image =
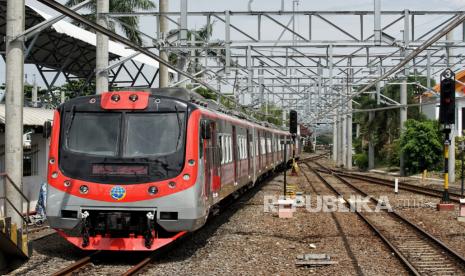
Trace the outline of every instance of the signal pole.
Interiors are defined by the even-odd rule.
[[[445,136],[444,143],[444,189],[442,199],[436,208],[440,211],[454,211],[454,204],[451,204],[448,191],[449,185],[449,148],[451,143],[450,138],[450,134],[455,123],[455,75],[449,67],[441,73],[440,92],[440,112],[439,121],[442,126],[443,132]]]

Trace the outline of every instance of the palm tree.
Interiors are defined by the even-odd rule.
[[[110,12],[123,13],[129,13],[137,11],[145,11],[150,10],[155,8],[155,4],[150,0],[109,0],[109,8]],[[109,21],[109,28],[115,32],[115,26],[117,26],[123,30],[123,31],[130,40],[138,44],[142,44],[142,40],[139,33],[137,31],[139,28],[139,18],[135,16],[133,17],[122,17],[117,20],[113,19]],[[91,20],[95,21],[96,17],[96,0],[92,0],[90,3],[85,6],[89,11],[89,13],[83,15]],[[67,0],[65,4],[67,6],[73,6],[85,0]],[[78,22],[74,23],[78,25],[82,25]]]

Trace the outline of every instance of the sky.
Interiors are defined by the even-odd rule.
[[[229,10],[234,11],[247,10],[250,1],[252,10],[268,10],[272,11],[281,10],[282,0],[237,0],[233,1],[229,0],[188,0],[189,11],[220,11]],[[465,0],[381,0],[381,4],[382,10],[465,10]],[[300,0],[296,9],[301,11],[336,10],[373,10],[373,0],[332,0],[328,1],[312,0]],[[321,22],[315,21],[313,27],[314,39],[343,39],[343,34],[328,34],[327,27]],[[250,18],[234,18],[232,23],[246,30],[252,34],[256,34],[256,19]],[[420,33],[445,19],[443,16],[436,18],[429,18],[422,21],[419,19],[416,23],[417,32]],[[356,24],[349,19],[339,15],[337,18],[331,18],[334,22],[342,25],[347,31],[358,33],[358,24]],[[280,32],[280,28],[274,24],[262,24],[262,35],[267,39],[276,39],[276,34]],[[149,34],[155,34],[154,28],[155,22],[154,17],[143,17],[141,20],[141,30]],[[190,18],[188,23],[190,28],[200,28],[206,23],[204,18]],[[214,38],[224,39],[224,29],[221,22],[216,22],[214,30]],[[307,18],[297,18],[296,24],[296,28],[306,34],[307,23]],[[365,19],[365,31],[366,36],[372,33],[373,27],[371,18],[367,16]],[[38,74],[32,65],[26,65],[25,72],[28,76],[28,81],[31,82],[33,74]],[[169,0],[170,11],[179,11],[180,0]],[[0,83],[4,82],[5,76],[5,65],[2,59],[0,62]],[[293,0],[285,0],[284,3],[285,10],[292,10]],[[391,34],[397,37],[401,35],[400,30],[402,28],[399,24],[398,31],[394,26]],[[232,39],[241,39],[240,34],[232,33]],[[51,14],[56,14],[53,10],[43,7],[44,10]],[[41,6],[34,0],[27,0],[25,2]],[[281,22],[287,23],[288,19],[282,16]],[[456,30],[457,35],[462,30]],[[390,20],[386,16],[383,20]],[[174,28],[174,23],[169,27]],[[159,1],[155,1],[157,6]],[[62,78],[58,82],[63,82]],[[41,80],[38,85],[42,85]]]

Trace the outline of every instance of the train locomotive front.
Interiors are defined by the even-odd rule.
[[[84,250],[155,250],[181,236],[187,231],[197,230],[205,223],[209,208],[202,186],[202,165],[199,161],[199,131],[200,111],[197,106],[187,101],[145,92],[108,92],[100,95],[75,98],[61,105],[55,112],[50,145],[48,165],[48,188],[46,213],[51,227],[70,242]]]

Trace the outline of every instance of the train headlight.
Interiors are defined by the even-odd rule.
[[[148,193],[152,195],[156,194],[157,192],[158,194],[158,188],[155,186],[150,186],[148,189]]]
[[[54,158],[50,158],[49,160],[49,164],[54,164],[55,163],[55,159]]]
[[[64,186],[67,187],[69,187],[71,185],[71,181],[67,180],[64,181]]]
[[[89,190],[88,186],[85,185],[81,185],[79,189],[80,193],[83,194],[87,194]]]
[[[56,179],[58,177],[58,173],[57,172],[53,172],[51,175],[52,178]]]
[[[188,174],[184,174],[183,177],[183,179],[187,181],[188,180],[190,179],[190,175]]]
[[[176,182],[172,181],[171,180],[168,184],[168,187],[172,189],[176,187]]]
[[[120,99],[120,95],[118,94],[114,94],[111,96],[111,100],[115,102],[118,102]]]
[[[194,166],[195,164],[195,160],[191,159],[188,161],[189,166]]]
[[[133,102],[137,101],[138,100],[138,96],[136,94],[132,94],[129,96],[129,100]]]

